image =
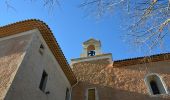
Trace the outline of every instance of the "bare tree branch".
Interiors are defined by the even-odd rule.
[[[54,9],[52,8],[56,6],[56,5],[60,6],[59,1],[57,0],[43,0],[43,4],[44,2],[43,6],[48,8],[49,10]],[[5,0],[5,4],[7,8],[7,9],[11,9],[15,11],[16,11],[15,7],[14,7],[9,3],[13,1],[14,0]],[[36,2],[36,0],[29,0],[32,2]]]
[[[9,4],[10,0],[6,0],[5,3],[7,10],[12,9],[13,11],[17,11],[16,10],[10,3]]]
[[[142,45],[146,45],[151,49],[152,49],[157,46],[157,45],[162,43],[163,39],[166,37],[170,30],[168,26],[170,22],[170,0],[130,0],[132,1],[128,0],[85,0],[85,2],[81,4],[81,7],[86,7],[89,9],[94,9],[91,11],[94,11],[101,16],[108,12],[112,13],[110,12],[116,7],[120,7],[122,8],[117,10],[120,10],[125,9],[126,12],[124,12],[125,16],[128,18],[127,21],[129,25],[128,26],[128,30],[129,32],[125,35],[130,38],[127,38],[135,42],[136,43]]]

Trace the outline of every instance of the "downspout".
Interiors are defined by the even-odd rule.
[[[78,81],[77,80],[76,84],[75,84],[71,87],[70,96],[70,100],[71,100],[72,96],[72,89],[80,82]]]
[[[72,87],[71,85],[70,94],[70,99],[68,100],[72,100],[72,90],[79,82],[76,77],[75,77],[77,81]],[[73,66],[72,65],[74,64],[72,62],[70,65],[72,70]]]

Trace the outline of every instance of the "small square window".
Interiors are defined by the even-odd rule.
[[[41,44],[39,50],[39,51],[42,56],[44,52],[44,48],[43,44]]]

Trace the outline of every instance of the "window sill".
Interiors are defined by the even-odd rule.
[[[163,97],[170,96],[170,94],[166,93],[167,94],[155,94],[157,95],[150,94],[150,97]]]

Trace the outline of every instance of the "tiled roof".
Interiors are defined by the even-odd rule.
[[[16,34],[27,31],[35,29],[38,29],[43,37],[48,46],[53,54],[60,65],[63,71],[71,84],[72,85],[73,85],[77,82],[76,78],[69,65],[68,62],[67,62],[65,57],[54,36],[53,35],[53,34],[48,26],[43,22],[39,20],[33,19],[29,20],[27,20],[18,22],[8,25],[1,27],[0,28],[0,38],[3,37],[4,37]]]
[[[141,57],[132,58],[126,59],[121,60],[113,61],[113,66],[118,66],[116,67],[121,66],[127,66],[141,64],[152,62],[164,61],[165,60],[170,60],[170,53],[163,53],[161,54],[157,54],[149,56]]]

